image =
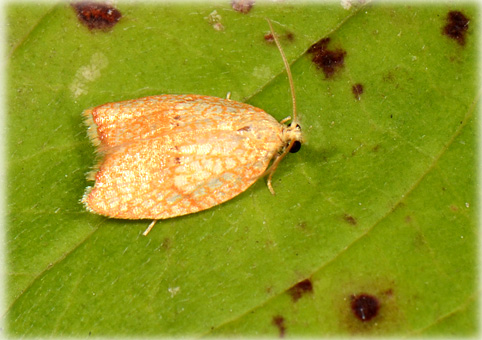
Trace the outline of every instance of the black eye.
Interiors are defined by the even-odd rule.
[[[299,151],[301,147],[301,142],[299,141],[295,141],[289,151],[291,153],[295,153]]]

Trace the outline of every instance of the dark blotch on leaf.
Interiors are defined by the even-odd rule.
[[[353,313],[359,320],[363,322],[367,322],[374,318],[378,313],[380,306],[377,298],[368,294],[361,294],[357,295],[351,295],[351,308]]]
[[[292,42],[294,39],[295,38],[293,33],[291,32],[287,32],[287,33],[280,35],[281,34],[277,34],[278,39],[288,40],[288,41]],[[264,40],[269,43],[274,43],[274,38],[272,34],[273,33],[266,33],[264,36]]]
[[[279,331],[280,337],[284,337],[286,331],[285,320],[283,316],[278,315],[273,317],[272,322],[278,329]]]
[[[89,1],[83,2],[74,2],[70,5],[75,9],[78,18],[80,22],[86,26],[91,30],[98,29],[102,30],[106,30],[111,28],[120,20],[122,16],[121,12],[112,6],[104,3]]]
[[[301,298],[304,294],[313,292],[313,287],[312,283],[310,279],[306,279],[298,283],[289,289],[288,292],[291,296],[294,302],[295,302]]]
[[[331,78],[335,73],[337,69],[342,67],[344,63],[344,59],[346,55],[346,51],[340,49],[332,50],[328,50],[327,46],[330,41],[330,38],[326,38],[319,41],[310,47],[307,52],[313,55],[312,60],[318,68],[322,69],[324,73],[326,78]]]
[[[363,94],[363,85],[359,83],[352,86],[352,93],[354,94],[355,98],[355,99],[360,100],[361,94]]]
[[[346,222],[352,225],[357,225],[357,220],[352,216],[348,214],[344,214],[344,216],[343,217]]]
[[[255,2],[254,0],[232,0],[231,3],[231,7],[236,11],[245,14],[249,12],[253,6]]]
[[[161,245],[162,248],[166,250],[169,250],[171,246],[171,240],[167,237],[165,237],[162,242]]]
[[[465,45],[465,36],[469,26],[469,20],[462,12],[458,11],[450,11],[447,16],[447,23],[443,29],[443,33],[450,38],[455,40],[461,45]]]

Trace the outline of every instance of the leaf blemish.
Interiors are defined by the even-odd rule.
[[[443,29],[443,34],[447,36],[452,39],[456,40],[461,46],[465,45],[465,38],[469,25],[470,20],[460,11],[450,11],[447,15],[447,23]]]
[[[351,298],[351,304],[350,304],[352,311],[356,318],[363,322],[367,322],[371,320],[376,317],[379,311],[380,304],[377,298],[371,295],[367,294],[361,294],[357,295],[352,295]]]
[[[352,216],[348,214],[344,214],[344,216],[343,217],[346,222],[352,225],[357,225],[357,220]]]
[[[363,85],[359,83],[358,83],[352,86],[352,92],[356,100],[360,100],[361,98],[361,94],[363,94]]]
[[[295,302],[301,298],[304,294],[313,292],[313,287],[312,283],[310,279],[306,279],[300,282],[299,282],[288,290],[288,292],[291,296],[293,300],[293,302]]]
[[[107,30],[111,28],[116,25],[118,21],[122,18],[121,12],[111,5],[98,2],[88,1],[73,2],[71,5],[77,13],[77,17],[80,22],[89,28],[89,30]]]
[[[277,35],[277,37],[290,42],[294,41],[294,34],[291,32],[286,32],[286,33],[281,35]],[[264,35],[264,40],[268,43],[274,43],[274,39],[272,34],[270,33],[268,33]]]
[[[252,8],[255,3],[255,1],[253,0],[232,0],[231,3],[231,7],[236,11],[245,14],[249,12]]]
[[[326,78],[332,78],[337,70],[341,68],[344,64],[344,59],[346,55],[346,51],[342,49],[328,50],[327,46],[331,39],[329,38],[324,38],[311,46],[307,52],[313,55],[312,58],[312,62],[316,64],[317,68],[321,69],[324,73]]]
[[[278,329],[279,331],[279,335],[281,338],[284,337],[286,331],[285,320],[283,316],[278,315],[273,317],[272,322]]]

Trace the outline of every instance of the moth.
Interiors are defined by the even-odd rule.
[[[227,201],[243,192],[261,177],[268,175],[267,185],[273,195],[274,191],[271,183],[273,174],[280,162],[287,153],[299,151],[302,141],[301,128],[297,119],[296,104],[293,81],[289,65],[270,21],[268,20],[271,32],[282,57],[288,77],[293,100],[293,118],[291,124],[285,125],[291,116],[279,122],[264,111],[253,106],[232,100],[200,95],[161,95],[105,104],[84,111],[89,137],[103,159],[88,178],[95,181],[94,187],[87,187],[82,201],[88,211],[113,218],[126,219],[149,219],[153,220],[143,235],[147,235],[157,220],[190,214],[207,209]]]

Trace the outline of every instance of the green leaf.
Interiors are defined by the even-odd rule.
[[[70,4],[8,4],[9,43],[7,141],[7,282],[5,319],[10,336],[250,335],[285,336],[362,335],[475,335],[477,330],[476,125],[480,94],[477,89],[478,8],[475,4],[446,2],[435,5],[365,4],[346,9],[340,4],[256,3],[247,15],[234,11],[228,2],[207,4],[117,4],[123,17],[112,29],[92,31],[79,22]],[[96,162],[81,116],[83,110],[103,103],[165,93],[191,93],[223,97],[230,91],[234,100],[247,101],[281,120],[292,113],[289,87],[279,52],[264,36],[270,32],[265,17],[271,18],[292,68],[305,143],[298,153],[288,155],[278,168],[272,182],[277,195],[272,197],[262,179],[235,199],[206,211],[159,222],[147,237],[141,236],[150,221],[113,220],[87,213],[79,202],[88,183],[84,176]],[[327,49],[345,51],[344,64],[328,79],[312,60],[311,44],[329,37]],[[461,11],[470,21],[464,45],[442,33],[449,11]],[[370,321],[356,319],[351,302],[363,294],[372,297],[379,305]],[[358,100],[352,89],[357,83],[364,86]],[[222,25],[213,27],[210,15]]]

